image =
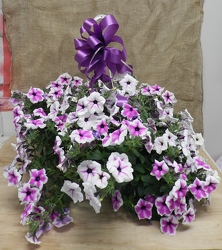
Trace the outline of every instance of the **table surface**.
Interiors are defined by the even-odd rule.
[[[222,249],[222,186],[220,183],[212,195],[212,202],[210,206],[199,207],[197,212],[195,221],[189,225],[179,225],[175,236],[164,235],[160,232],[159,223],[154,221],[151,226],[144,220],[139,221],[135,215],[125,213],[121,207],[118,212],[114,212],[108,202],[102,204],[101,212],[97,215],[91,206],[89,206],[87,201],[82,203],[76,204],[71,207],[71,214],[74,218],[74,222],[62,228],[58,229],[54,227],[51,231],[41,237],[41,245],[33,245],[27,242],[25,237],[28,227],[20,225],[20,216],[24,207],[18,204],[17,192],[17,188],[7,186],[7,180],[0,173],[0,199],[1,203],[0,218],[0,250],[21,250],[44,249],[51,250],[82,249],[87,250],[100,249],[104,250],[119,249],[133,250],[134,249],[150,249],[154,250],[169,249]],[[10,163],[15,155],[15,153],[11,147],[10,143],[15,142],[15,138],[9,138],[0,149],[0,168],[2,172],[4,166]],[[208,163],[213,168],[217,168],[215,164],[209,156],[206,151],[202,150],[201,155],[208,159]],[[222,178],[221,172],[218,171],[221,178]]]

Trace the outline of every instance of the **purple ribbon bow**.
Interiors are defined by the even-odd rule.
[[[74,39],[75,49],[78,50],[75,56],[75,60],[78,62],[78,66],[81,72],[85,74],[90,81],[91,88],[95,84],[98,79],[104,82],[110,82],[111,78],[108,74],[107,69],[109,69],[113,76],[118,73],[132,72],[132,69],[125,63],[126,59],[126,50],[122,38],[114,34],[118,31],[119,26],[115,19],[113,15],[106,15],[98,24],[96,20],[90,18],[85,20],[82,27],[80,28],[80,32],[82,39]],[[107,46],[111,43],[118,43],[122,48],[122,50],[109,46]],[[92,77],[89,76],[91,73]],[[84,36],[86,33],[86,37]]]

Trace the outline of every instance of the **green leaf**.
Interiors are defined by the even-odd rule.
[[[137,182],[139,181],[141,177],[138,175],[136,175],[134,179],[136,183]]]
[[[161,185],[159,190],[161,191],[159,192],[166,194],[169,189],[169,187],[165,185]]]
[[[87,159],[94,160],[99,160],[103,159],[103,155],[102,154],[99,150],[100,149],[97,149],[91,152],[87,153]]]
[[[156,177],[150,175],[149,182],[151,184],[158,183],[158,179],[157,181]]]
[[[55,209],[59,214],[64,214],[64,210],[62,206],[60,207],[61,206],[56,206]]]
[[[155,192],[155,190],[153,190],[152,185],[151,187],[150,185],[146,187],[144,191],[145,195],[153,195]]]
[[[132,152],[135,156],[139,157],[140,155],[140,153],[134,148],[132,148]]]
[[[129,160],[132,165],[136,164],[136,158],[134,154],[128,154],[128,156]]]
[[[144,196],[144,189],[145,191],[143,184],[141,183],[139,183],[138,187],[137,191],[138,189],[138,193],[140,197]]]
[[[110,152],[104,151],[102,153],[102,158],[107,160],[109,158],[110,154]]]
[[[150,180],[152,176],[149,175],[151,174],[145,174],[147,175],[143,175],[141,178],[142,181],[146,183],[150,183]]]
[[[142,164],[144,164],[146,160],[146,159],[140,152],[139,155],[139,159]]]
[[[145,172],[145,170],[143,166],[144,165],[137,164],[134,166],[133,165],[134,170],[142,174],[146,173]]]

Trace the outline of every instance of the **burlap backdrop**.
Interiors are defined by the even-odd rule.
[[[66,72],[80,76],[77,64],[74,60],[75,49],[73,43],[73,38],[80,38],[79,29],[86,18],[94,17],[100,14],[113,14],[120,26],[118,33],[124,40],[128,56],[127,62],[133,65],[134,73],[140,82],[147,82],[151,84],[158,84],[175,93],[178,100],[176,111],[184,110],[186,107],[195,119],[194,128],[196,132],[202,132],[203,128],[202,123],[202,56],[200,42],[200,33],[203,16],[203,0],[97,0],[3,0],[3,10],[6,20],[6,29],[12,54],[11,81],[11,90],[27,91],[30,86],[37,87],[46,86],[51,80],[55,80],[61,73]]]

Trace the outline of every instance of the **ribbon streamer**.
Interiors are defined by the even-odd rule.
[[[120,107],[124,107],[122,106],[126,103],[128,103],[128,98],[122,95],[118,94],[116,96],[117,100],[117,104],[116,105]]]
[[[91,88],[99,78],[103,82],[110,82],[112,78],[109,76],[107,71],[110,71],[113,77],[117,73],[122,74],[128,72],[132,72],[132,68],[125,63],[126,59],[126,49],[123,41],[120,36],[115,35],[119,27],[119,26],[113,15],[107,15],[98,23],[95,19],[91,18],[85,20],[82,27],[80,28],[80,32],[82,39],[74,39],[75,48],[77,52],[74,58],[78,63],[79,70],[86,75],[86,76],[90,81]],[[119,49],[115,47],[111,47],[111,43],[118,44],[123,49]]]

